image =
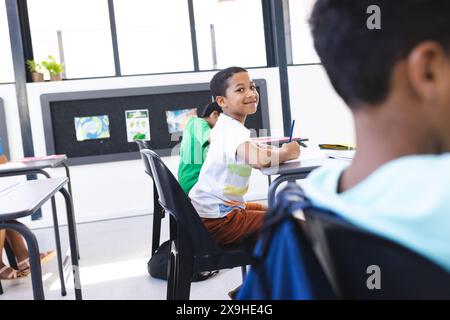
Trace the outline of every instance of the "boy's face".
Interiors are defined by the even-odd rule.
[[[250,78],[248,72],[241,72],[233,75],[227,82],[227,88],[225,92],[225,96],[217,96],[216,99],[217,103],[223,108],[224,113],[242,122],[248,114],[249,115],[254,114],[257,110],[257,106],[259,102],[259,96],[254,83]]]

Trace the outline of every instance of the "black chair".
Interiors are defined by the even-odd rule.
[[[151,256],[153,256],[160,244],[160,240],[161,220],[165,217],[165,213],[158,200],[158,196],[156,186],[154,180],[153,181],[153,206],[154,210],[153,217],[152,242]],[[135,140],[139,147],[139,150],[150,149],[145,141]],[[144,159],[144,157],[141,153],[141,156],[144,161],[146,173],[150,175],[154,179],[149,165]]]
[[[140,152],[144,157],[146,169],[149,165],[159,196],[159,201],[170,217],[170,232],[171,246],[168,269],[168,276],[167,299],[185,300],[189,299],[192,274],[196,272],[211,271],[241,266],[244,278],[246,265],[250,264],[250,257],[241,245],[227,246],[220,246],[213,239],[203,224],[198,214],[176,179],[155,152],[147,149]]]
[[[344,299],[450,299],[450,273],[426,258],[395,242],[357,227],[345,221],[332,213],[312,208],[304,211],[306,219],[308,235],[314,245],[315,250],[339,298]],[[374,288],[370,285],[375,278],[368,279],[376,274],[378,266],[380,285],[380,289]],[[371,266],[376,266],[371,271]]]

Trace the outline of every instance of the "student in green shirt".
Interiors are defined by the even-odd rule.
[[[207,149],[209,145],[210,132],[212,127],[214,126],[222,110],[215,101],[207,105],[200,117],[191,117],[188,122],[183,132],[182,140],[180,150],[180,162],[178,172],[178,179],[181,186],[187,195],[197,181],[201,168],[206,157]]]

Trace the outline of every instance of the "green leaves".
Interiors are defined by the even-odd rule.
[[[42,66],[44,66],[47,70],[51,76],[59,74],[64,71],[64,67],[63,64],[58,63],[53,56],[49,55],[47,60],[46,61],[42,61]]]
[[[27,60],[26,63],[30,72],[33,73],[42,73],[42,68],[41,64],[38,63],[33,60]]]

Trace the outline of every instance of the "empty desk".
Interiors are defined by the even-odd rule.
[[[32,214],[59,191],[64,197],[66,205],[68,228],[71,256],[73,273],[74,273],[75,291],[76,300],[82,300],[80,278],[79,273],[76,242],[76,227],[73,213],[72,200],[70,195],[64,187],[68,183],[68,178],[51,178],[45,179],[20,182],[4,190],[0,194],[0,229],[11,229],[16,231],[23,235],[28,247],[30,259],[30,266],[32,279],[33,293],[35,299],[44,299],[44,295],[38,243],[36,238],[29,228],[23,224],[15,220]],[[57,242],[57,250],[60,252],[59,244]]]

